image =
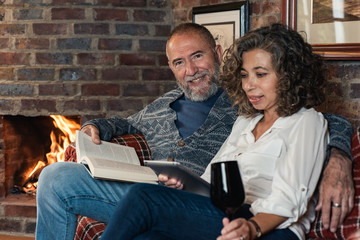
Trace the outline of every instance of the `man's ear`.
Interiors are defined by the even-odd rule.
[[[216,45],[215,48],[216,55],[218,59],[219,63],[223,62],[222,61],[223,51],[223,49],[221,45]]]

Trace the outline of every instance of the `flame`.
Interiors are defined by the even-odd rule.
[[[28,177],[22,189],[29,194],[33,194],[36,192],[37,184],[37,178],[35,173],[42,170],[46,165],[49,165],[58,161],[64,161],[64,157],[66,148],[70,145],[70,143],[75,141],[76,134],[76,130],[80,129],[80,124],[72,120],[66,118],[60,115],[50,115],[50,117],[54,119],[53,123],[55,127],[59,129],[63,134],[59,134],[57,138],[53,130],[50,134],[51,144],[50,148],[50,152],[46,154],[47,160],[47,164],[43,161],[39,161],[35,167],[28,176]]]
[[[49,165],[55,162],[65,161],[64,160],[65,150],[70,144],[70,143],[75,141],[76,131],[80,128],[80,124],[72,120],[66,118],[60,115],[51,115],[49,116],[55,120],[53,122],[55,127],[59,129],[63,134],[58,136],[58,140],[56,137],[54,131],[52,131],[50,135],[51,141],[50,152],[46,154],[47,160]]]

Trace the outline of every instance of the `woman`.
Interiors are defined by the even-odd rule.
[[[223,82],[230,96],[239,109],[239,116],[233,127],[232,132],[212,161],[237,160],[244,184],[246,195],[245,204],[236,213],[237,218],[230,222],[223,212],[212,205],[209,198],[161,186],[142,184],[135,184],[129,191],[110,221],[101,239],[216,239],[235,239],[250,240],[258,238],[265,239],[304,239],[314,217],[314,207],[313,194],[320,175],[325,155],[325,149],[327,138],[327,124],[322,115],[311,108],[323,102],[325,80],[323,64],[321,58],[313,53],[310,45],[306,43],[297,32],[278,24],[252,31],[236,41],[226,54],[223,70]],[[205,180],[210,181],[210,164],[203,176]]]

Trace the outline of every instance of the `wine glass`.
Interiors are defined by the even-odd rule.
[[[210,193],[212,203],[218,208],[226,213],[230,220],[232,219],[234,214],[239,207],[241,207],[245,199],[245,193],[237,161],[226,161],[222,162],[218,162],[211,164],[211,186]]]

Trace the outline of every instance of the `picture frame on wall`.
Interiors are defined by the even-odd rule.
[[[233,44],[236,38],[243,36],[249,29],[249,4],[247,0],[243,0],[236,2],[204,6],[193,7],[192,12],[193,22],[200,24],[208,28],[214,37],[217,44],[221,45],[224,50]]]
[[[360,60],[360,32],[356,29],[360,29],[360,15],[359,6],[357,0],[334,1],[330,0],[321,1],[317,0],[281,0],[281,21],[301,33],[304,37],[312,46],[315,52],[320,54],[327,60]]]

